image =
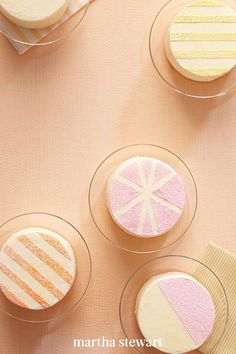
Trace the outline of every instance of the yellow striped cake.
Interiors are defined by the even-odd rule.
[[[43,228],[35,227],[31,227],[22,230],[11,235],[3,245],[0,252],[0,286],[3,293],[10,301],[19,306],[33,310],[39,310],[48,308],[54,305],[64,298],[73,285],[76,273],[76,262],[73,249],[68,241],[60,235],[52,231]]]
[[[215,0],[197,0],[185,7],[177,14],[170,26],[165,41],[165,47],[167,58],[175,69],[187,78],[198,81],[212,81],[230,72],[236,66],[236,14],[235,10],[222,2]]]

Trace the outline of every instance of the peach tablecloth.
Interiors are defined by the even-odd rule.
[[[236,253],[236,219],[235,215],[236,195],[235,179],[236,171],[236,105],[234,96],[216,100],[202,101],[185,98],[169,90],[158,78],[151,63],[148,51],[148,40],[149,28],[161,1],[147,0],[96,0],[91,6],[87,16],[79,30],[63,43],[51,47],[33,49],[21,57],[4,37],[0,36],[0,74],[1,96],[0,143],[0,222],[23,212],[42,210],[61,215],[76,225],[85,236],[91,249],[94,265],[92,284],[82,305],[62,321],[46,325],[28,325],[0,316],[0,354],[53,354],[92,353],[127,354],[132,353],[133,349],[73,349],[73,338],[96,338],[100,336],[120,338],[123,334],[119,323],[118,306],[120,294],[129,275],[146,260],[155,256],[131,255],[113,248],[99,235],[90,218],[87,200],[89,182],[95,168],[104,157],[114,150],[124,145],[140,142],[148,142],[164,146],[174,151],[184,159],[191,169],[197,182],[199,194],[199,208],[193,225],[185,237],[167,252],[188,255],[199,258],[210,241]]]

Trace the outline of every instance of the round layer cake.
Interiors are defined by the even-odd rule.
[[[184,76],[190,79],[198,81],[212,81],[230,72],[236,66],[236,14],[235,10],[222,2],[215,0],[196,0],[182,9],[176,16],[170,26],[165,41],[166,54],[169,61],[174,68]]]
[[[153,277],[143,286],[138,295],[136,303],[136,317],[139,328],[145,338],[154,347],[163,352],[173,354],[187,353],[198,348],[205,342],[212,332],[215,320],[215,308],[210,294],[201,284],[192,277],[184,273],[174,272],[176,273],[167,273]]]
[[[76,262],[73,249],[68,241],[60,235],[52,231],[43,228],[31,227],[22,230],[11,235],[3,245],[0,252],[0,287],[5,296],[13,303],[22,307],[33,310],[39,310],[48,308],[56,304],[64,298],[73,285],[76,273]]]
[[[47,0],[0,0],[0,10],[9,20],[15,24],[26,28],[39,29],[47,27],[52,25],[59,21],[65,12],[68,6],[69,0],[55,0],[51,1]]]
[[[107,189],[107,205],[111,215],[116,224],[127,233],[139,237],[155,237],[164,234],[174,227],[182,215],[185,203],[185,194],[183,182],[176,172],[167,164],[159,160],[148,157],[134,157],[123,162],[115,171],[108,182]]]

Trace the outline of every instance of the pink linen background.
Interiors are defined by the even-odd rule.
[[[0,35],[0,83],[1,87],[0,152],[0,223],[19,213],[42,210],[60,215],[77,225],[87,240],[93,257],[94,269],[91,287],[82,305],[62,321],[44,325],[30,325],[21,323],[0,315],[0,354],[97,354],[101,353],[116,354],[131,354],[136,352],[131,349],[73,349],[73,338],[96,338],[101,336],[119,338],[123,336],[118,317],[118,305],[121,292],[128,277],[138,266],[155,256],[135,256],[115,249],[100,236],[90,218],[87,200],[89,182],[96,167],[111,151],[128,144],[146,142],[164,146],[181,156],[193,172],[198,186],[199,198],[199,208],[193,225],[184,238],[165,253],[183,254],[200,258],[210,240],[236,253],[235,231],[236,227],[235,209],[236,201],[235,185],[236,165],[236,104],[233,95],[222,99],[204,101],[185,98],[173,92],[160,81],[153,68],[148,51],[148,36],[151,23],[162,2],[154,0],[128,0],[121,2],[117,0],[96,0],[91,6],[87,16],[80,29],[64,42],[51,47],[33,49],[21,57],[4,37]]]

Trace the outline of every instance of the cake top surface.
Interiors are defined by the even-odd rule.
[[[190,74],[190,78],[196,79],[201,77],[207,79],[220,77],[232,70],[236,64],[236,13],[234,9],[223,2],[212,0],[197,0],[187,5],[178,12],[171,25],[169,32],[170,50],[174,59],[178,62],[175,64]]]
[[[56,232],[40,227],[29,227],[21,230],[12,234],[1,247],[0,256],[0,287],[8,299],[19,306],[34,310],[41,310],[52,306],[63,299],[73,284],[76,272],[76,262],[73,249],[68,241]]]
[[[187,274],[179,272],[174,272],[154,276],[145,283],[138,295],[136,305],[136,315],[139,327],[145,338],[151,340],[160,338],[156,348],[168,353],[185,353],[198,348],[206,341],[213,329],[215,318],[215,309],[213,301],[209,293],[202,284],[201,284],[191,276]]]
[[[107,189],[107,202],[110,213],[117,224],[127,232],[133,235],[143,237],[154,237],[162,234],[170,230],[177,222],[182,214],[185,203],[185,192],[183,183],[179,175],[170,166],[163,162],[154,158],[146,157],[133,157],[123,162],[113,173],[109,181]]]

